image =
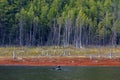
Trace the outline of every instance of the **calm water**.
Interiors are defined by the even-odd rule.
[[[26,67],[10,66],[0,66],[0,80],[120,80],[120,67],[62,67],[62,70],[57,71],[52,69],[54,67]]]

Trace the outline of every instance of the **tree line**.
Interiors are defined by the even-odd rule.
[[[71,45],[77,48],[81,48],[82,46],[99,45],[110,45],[115,46],[120,44],[120,0],[0,0],[0,46],[14,46],[12,45],[21,46],[62,46],[66,47]]]

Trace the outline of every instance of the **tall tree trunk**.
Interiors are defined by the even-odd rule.
[[[58,40],[57,45],[60,45],[61,37],[61,24],[59,24],[58,36]]]
[[[113,32],[112,41],[112,46],[115,47],[116,47],[117,43],[116,45],[116,39],[117,35],[116,32]]]
[[[80,40],[79,47],[82,48],[82,24],[80,24],[80,31],[79,38]]]
[[[73,29],[75,30],[74,33],[74,44],[75,48],[79,48],[79,42],[78,44],[79,38],[79,33],[78,35],[79,29],[80,28],[76,27]]]
[[[48,35],[46,45],[52,45],[53,43],[53,33],[54,29],[53,31],[54,28],[52,26],[52,19],[50,19],[50,26],[49,30],[50,28]]]
[[[23,30],[23,20],[22,15],[20,15],[20,19],[19,28],[19,45],[22,46],[23,46],[23,33],[24,35]]]
[[[65,21],[65,26],[64,30],[63,34],[64,32],[63,37],[63,43],[64,47],[68,47],[70,44],[70,40],[71,28],[72,23],[70,19],[69,19]]]
[[[117,5],[116,1],[113,1],[113,27],[117,27],[116,25],[114,26],[114,25],[116,21],[118,16],[116,15],[118,15],[117,12]],[[116,45],[117,32],[115,28],[112,33],[113,33],[112,40],[112,46],[115,47],[116,47],[117,43]]]

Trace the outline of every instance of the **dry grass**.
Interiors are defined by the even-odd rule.
[[[68,47],[64,48],[65,47],[51,46],[45,46],[43,47],[0,47],[0,56],[12,56],[13,52],[17,55],[20,56],[82,56],[95,55],[99,55],[97,54],[101,55],[105,55],[110,53],[115,54],[117,54],[117,56],[120,56],[120,46],[116,47],[117,48],[106,47],[102,47],[94,48],[96,47],[88,48],[82,48],[80,49],[72,47]]]

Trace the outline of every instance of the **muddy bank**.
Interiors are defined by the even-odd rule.
[[[113,59],[103,58],[98,58],[100,59],[96,58],[91,58],[93,59],[88,58],[74,57],[47,57],[31,58],[27,58],[15,59],[4,57],[5,58],[0,58],[0,65],[5,66],[9,65],[13,66],[17,66],[15,65],[20,66],[58,66],[56,65],[65,66],[120,66],[120,58]]]

